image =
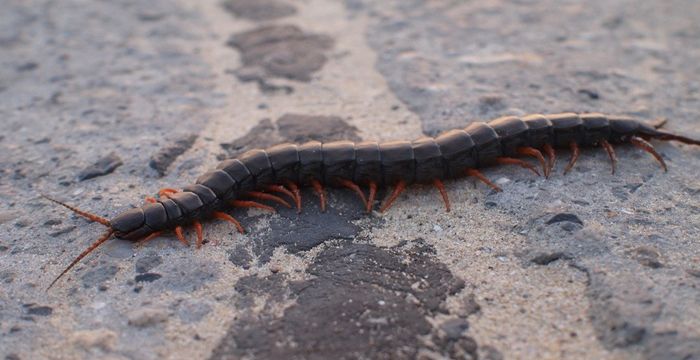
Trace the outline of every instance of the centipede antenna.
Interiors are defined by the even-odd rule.
[[[84,211],[55,199],[48,196],[44,194],[39,194],[43,197],[48,200],[64,207],[85,218],[91,221],[99,223],[107,227],[111,227],[109,220],[100,216]]]
[[[700,145],[700,140],[698,140],[678,135],[666,132],[662,130],[658,130],[658,134],[652,136],[655,138],[660,140],[671,141],[669,140],[678,141],[686,144],[695,145]]]
[[[105,233],[93,243],[72,261],[51,283],[46,290],[47,291],[63,276],[71,269],[81,260],[91,252],[109,239],[113,234],[115,230],[110,230]]]

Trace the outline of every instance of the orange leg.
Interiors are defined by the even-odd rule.
[[[618,160],[617,159],[614,149],[610,143],[605,140],[602,140],[601,143],[602,147],[605,149],[609,156],[611,161],[612,168],[612,172],[613,176],[615,174],[616,164]]]
[[[234,200],[229,202],[232,206],[236,207],[249,208],[257,208],[270,211],[274,213],[275,209],[269,206],[252,201]]]
[[[138,241],[136,244],[137,247],[140,247],[144,245],[148,242],[162,235],[163,233],[163,231],[158,231],[149,235],[143,239]]]
[[[517,165],[530,170],[536,174],[536,175],[540,176],[539,172],[537,170],[533,165],[522,160],[508,157],[500,157],[495,159],[498,164],[505,165]]]
[[[637,147],[651,154],[660,164],[664,171],[664,172],[668,172],[665,162],[661,156],[654,148],[650,143],[643,139],[635,136],[630,139],[630,142]]]
[[[189,243],[185,238],[183,232],[183,230],[181,226],[176,226],[178,227],[175,227],[174,231],[179,241],[184,244],[184,245],[189,247]]]
[[[202,224],[198,221],[194,221],[193,225],[195,229],[197,237],[196,242],[196,247],[197,249],[201,248],[201,247],[203,243],[203,228]]]
[[[325,212],[326,207],[326,203],[325,192],[321,183],[317,180],[313,179],[312,181],[311,179],[311,184],[314,190],[318,196],[320,200],[320,204],[321,212]]]
[[[521,155],[529,156],[537,158],[541,165],[544,173],[545,178],[549,178],[549,173],[547,164],[544,157],[540,151],[534,148],[530,147],[519,147],[516,151]]]
[[[164,188],[159,190],[158,195],[159,197],[163,197],[167,198],[168,196],[168,195],[179,192],[178,190],[171,188]]]
[[[291,191],[284,186],[280,185],[270,185],[265,188],[266,191],[275,192],[281,193],[286,195],[293,199],[294,202],[297,207],[298,212],[300,212],[300,205],[297,197],[296,194]]]
[[[551,175],[552,171],[553,171],[556,160],[556,153],[554,149],[551,145],[547,143],[543,146],[543,150],[544,150],[549,159],[549,174]]]
[[[384,212],[391,207],[393,203],[403,191],[405,189],[406,185],[404,181],[398,181],[393,191],[390,196],[382,206],[380,209],[380,212]]]
[[[358,185],[351,181],[344,179],[336,179],[337,182],[341,185],[354,191],[360,198],[362,202],[365,207],[367,206],[367,200],[364,194]]]
[[[570,147],[572,154],[571,158],[569,162],[564,171],[564,175],[565,175],[572,169],[580,155],[580,150],[577,143],[573,141],[570,142]]]
[[[446,212],[450,212],[451,209],[449,200],[448,195],[441,180],[437,179],[434,179],[433,182],[434,186],[438,189],[441,195],[446,207]]]
[[[276,202],[291,209],[291,205],[283,199],[277,196],[271,194],[254,191],[251,191],[244,194],[255,199],[264,200],[268,200]]]
[[[151,197],[149,196],[144,198],[145,202],[150,203],[155,203],[158,201],[153,197]]]
[[[366,208],[368,213],[371,212],[372,208],[373,208],[374,202],[376,195],[377,190],[377,186],[376,182],[370,180],[369,185],[369,196],[367,202],[367,206]]]
[[[302,201],[301,192],[297,184],[291,181],[287,181],[286,184],[287,186],[291,191],[294,196],[293,195],[296,205],[298,214],[299,213],[301,213],[301,206],[302,208],[301,201]]]
[[[476,178],[493,189],[498,192],[502,192],[502,189],[492,182],[487,178],[479,171],[475,169],[468,168],[465,171],[468,176],[471,176]]]
[[[219,219],[227,221],[233,224],[241,234],[245,234],[245,228],[244,230],[243,226],[240,224],[241,223],[231,216],[225,213],[216,211],[218,212],[212,212],[213,217]]]

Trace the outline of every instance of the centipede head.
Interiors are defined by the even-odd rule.
[[[94,214],[84,211],[43,194],[41,196],[72,211],[73,212],[91,221],[99,223],[107,227],[109,229],[104,233],[69,264],[51,283],[47,288],[47,291],[64,275],[86,256],[102,244],[111,238],[116,233],[109,220]]]

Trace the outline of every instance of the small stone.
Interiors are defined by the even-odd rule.
[[[134,279],[137,283],[142,282],[152,282],[161,278],[163,276],[162,275],[155,273],[144,273],[146,274],[141,274],[137,275]]]
[[[637,248],[632,251],[632,255],[641,265],[646,266],[653,269],[657,269],[663,267],[663,264],[659,260],[660,255],[656,250],[650,247],[643,246]]]
[[[576,223],[582,226],[584,225],[583,221],[577,216],[573,214],[567,213],[559,213],[554,216],[549,220],[545,224],[549,225],[560,222],[569,222]]]
[[[580,89],[579,88],[578,93],[582,95],[588,99],[592,100],[596,100],[600,99],[600,96],[598,92],[594,90],[588,89]]]
[[[51,307],[45,306],[39,306],[35,304],[26,304],[22,306],[24,307],[27,314],[29,315],[44,316],[48,316],[52,314],[53,310]]]
[[[69,225],[55,231],[49,233],[49,235],[53,237],[57,237],[64,234],[71,232],[76,229],[76,226],[74,225]]]
[[[567,260],[572,258],[571,256],[562,252],[555,252],[551,253],[544,253],[538,254],[531,258],[529,261],[537,265],[547,265],[558,260],[562,259]]]
[[[160,323],[166,322],[168,320],[168,316],[167,312],[161,309],[147,308],[145,309],[140,309],[133,312],[128,316],[128,324],[132,326],[139,327],[149,327],[154,326]]]
[[[113,172],[117,168],[123,164],[121,158],[114,153],[112,153],[107,156],[100,159],[92,165],[87,167],[80,172],[77,177],[78,181],[82,181],[105,175]]]
[[[45,221],[43,225],[48,226],[58,225],[62,223],[62,220],[57,218],[53,218],[55,219],[50,219],[46,221]]]

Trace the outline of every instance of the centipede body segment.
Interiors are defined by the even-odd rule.
[[[412,141],[362,142],[339,141],[324,143],[314,141],[303,144],[280,144],[267,149],[251,150],[236,158],[223,161],[214,169],[200,176],[195,183],[179,190],[170,188],[160,190],[158,198],[147,198],[144,205],[123,212],[108,220],[51,199],[88,219],[106,225],[110,230],[82,253],[53,281],[49,287],[90,252],[112,237],[144,242],[172,230],[181,243],[189,245],[183,234],[183,226],[194,226],[197,234],[195,245],[199,247],[203,243],[202,221],[215,218],[231,222],[241,234],[245,231],[238,220],[225,212],[236,207],[253,207],[273,211],[273,207],[260,202],[271,201],[292,208],[285,196],[301,211],[301,187],[311,187],[319,198],[321,211],[326,207],[326,187],[348,188],[355,193],[368,213],[373,209],[378,188],[391,188],[390,196],[379,206],[381,211],[387,210],[408,186],[415,183],[430,184],[437,188],[449,212],[450,203],[442,181],[467,176],[473,177],[497,191],[502,190],[480,172],[480,168],[495,165],[518,165],[539,175],[538,165],[547,178],[553,174],[557,148],[571,149],[572,156],[563,173],[573,169],[580,154],[579,147],[601,147],[609,154],[614,174],[617,161],[613,145],[631,144],[649,153],[667,170],[664,160],[654,149],[649,140],[675,141],[700,146],[700,140],[671,133],[652,126],[627,117],[590,113],[561,113],[546,115],[535,114],[523,117],[506,116],[487,123],[476,122],[462,129],[451,130],[434,138],[426,137]],[[537,166],[531,163],[529,159],[537,160]],[[369,188],[368,197],[362,188]]]

